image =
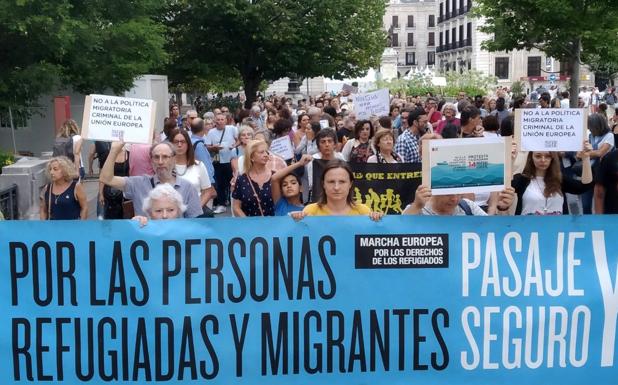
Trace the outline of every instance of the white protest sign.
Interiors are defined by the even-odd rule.
[[[270,151],[286,160],[292,159],[294,156],[294,151],[291,140],[288,135],[283,137],[272,140],[270,147]]]
[[[390,101],[388,88],[379,90],[363,94],[358,94],[354,95],[354,109],[358,119],[367,119],[373,115],[380,117],[381,116],[389,116],[389,109]]]
[[[438,139],[423,141],[422,176],[422,183],[431,189],[432,195],[444,195],[468,193],[482,193],[500,191],[511,184],[511,162],[510,157],[511,137],[483,137],[479,138]]]
[[[119,97],[104,95],[87,95],[85,103],[82,128],[82,136],[86,139],[106,141],[123,141],[129,143],[137,143],[150,144],[152,140],[155,120],[156,102],[152,100]]]
[[[579,151],[583,149],[583,142],[586,137],[587,121],[587,112],[583,109],[540,109],[519,109],[515,110],[515,138],[521,151]]]

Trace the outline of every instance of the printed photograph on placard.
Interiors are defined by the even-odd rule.
[[[426,142],[427,152],[422,153],[424,158],[423,183],[428,184],[434,195],[440,195],[464,193],[475,193],[499,191],[510,184],[510,164],[507,160],[507,153],[506,148],[510,148],[510,143],[505,147],[505,138],[467,138],[463,139],[430,140]]]

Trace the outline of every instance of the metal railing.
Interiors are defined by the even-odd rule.
[[[0,191],[0,209],[5,219],[10,220],[15,220],[19,219],[18,205],[17,192],[17,185],[13,183],[13,185]]]

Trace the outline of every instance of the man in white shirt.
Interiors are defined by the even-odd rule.
[[[217,214],[224,213],[229,205],[230,189],[230,182],[233,175],[231,161],[233,154],[233,148],[235,148],[238,136],[236,127],[232,125],[227,125],[227,119],[226,114],[220,113],[215,116],[215,129],[211,129],[205,137],[204,142],[211,155],[212,161],[214,167],[217,196],[214,202],[216,206],[213,212]]]

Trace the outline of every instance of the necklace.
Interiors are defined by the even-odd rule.
[[[541,194],[545,199],[543,210],[543,215],[547,214],[548,210],[548,198],[545,194],[544,189],[541,188],[540,183],[539,183],[537,178],[535,176],[534,181]]]
[[[175,169],[176,173],[177,176],[181,176],[185,175],[189,167],[185,165],[181,165],[177,164]],[[184,166],[185,168],[183,172],[181,174],[178,170],[179,167],[181,167]]]

